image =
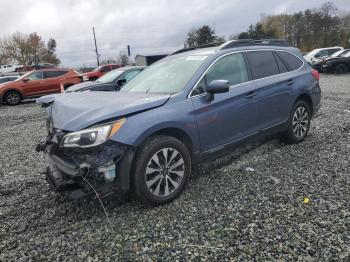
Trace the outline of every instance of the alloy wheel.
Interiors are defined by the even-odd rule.
[[[155,153],[151,158],[148,163],[146,167],[145,177],[148,190],[154,195],[158,197],[167,197],[179,188],[182,183],[184,177],[185,171],[185,164],[183,156],[174,148],[164,148]]]
[[[308,128],[309,123],[309,119],[308,112],[306,108],[301,106],[296,109],[292,120],[292,126],[294,135],[298,138],[304,137],[306,133]]]
[[[12,105],[15,105],[19,103],[20,102],[20,98],[18,94],[13,92],[10,92],[6,97],[6,102]]]

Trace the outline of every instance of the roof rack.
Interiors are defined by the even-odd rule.
[[[243,46],[252,46],[256,45],[263,46],[290,46],[287,40],[283,39],[261,39],[257,40],[251,39],[243,39],[239,40],[232,40],[225,43],[218,48],[221,50],[226,49]]]
[[[218,50],[222,50],[236,47],[247,46],[252,46],[256,45],[263,46],[290,46],[287,40],[283,39],[261,39],[257,40],[251,39],[242,39],[238,40],[233,40],[225,42],[220,42],[212,43],[194,47],[185,48],[175,51],[169,55],[173,55],[197,49],[210,47],[214,47],[218,46]]]
[[[219,46],[225,43],[226,42],[214,42],[216,43],[212,43],[198,46],[185,48],[180,49],[170,54],[170,55],[174,55],[176,54],[185,52],[197,49],[203,48],[214,47]]]

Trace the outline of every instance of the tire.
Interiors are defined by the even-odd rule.
[[[91,77],[91,79],[90,77],[88,81],[95,81],[99,78],[95,77]]]
[[[335,74],[344,74],[348,72],[348,67],[344,64],[338,64],[335,68]]]
[[[294,105],[289,117],[288,124],[288,128],[286,132],[284,133],[283,137],[286,142],[291,144],[295,144],[299,143],[303,141],[307,135],[309,131],[311,120],[311,110],[309,105],[306,101],[302,100],[298,100]]]
[[[133,186],[138,199],[145,203],[153,205],[159,205],[167,203],[175,199],[181,194],[188,182],[191,171],[191,157],[187,147],[182,142],[175,138],[166,136],[155,136],[145,142],[137,154],[135,164]]]
[[[18,105],[21,102],[22,98],[22,97],[20,93],[16,91],[9,91],[5,94],[4,98],[4,102],[9,105],[12,106]]]

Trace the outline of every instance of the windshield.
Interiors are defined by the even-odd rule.
[[[348,50],[344,52],[339,56],[342,57],[350,57],[350,50]]]
[[[344,50],[340,50],[336,52],[331,55],[331,57],[336,57],[340,55],[344,52]]]
[[[92,71],[94,72],[99,71],[102,67],[103,66],[99,66],[97,67]]]
[[[24,79],[25,78],[26,78],[35,71],[30,71],[26,73],[17,79],[16,81],[20,81]]]
[[[124,92],[157,93],[174,94],[178,92],[183,89],[186,84],[190,79],[203,62],[207,56],[186,56],[184,57],[177,57],[158,62],[149,67],[142,72],[136,77],[124,86],[120,91]]]
[[[125,72],[121,70],[113,70],[111,71],[97,79],[96,82],[101,83],[111,83],[115,81],[116,79],[117,78]]]

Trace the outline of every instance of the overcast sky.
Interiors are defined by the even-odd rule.
[[[132,57],[139,54],[165,53],[183,46],[188,31],[192,28],[207,24],[215,28],[217,35],[227,37],[245,30],[252,23],[256,23],[263,14],[291,13],[295,11],[318,7],[325,1],[315,0],[196,0],[78,0],[0,0],[0,35],[10,34],[16,31],[29,33],[38,32],[47,41],[51,36],[57,40],[57,53],[63,65],[68,66],[96,65],[92,29],[95,25],[97,42],[101,58],[117,57],[119,50],[125,50],[128,43],[131,47]],[[339,9],[350,11],[350,0],[333,0]]]

